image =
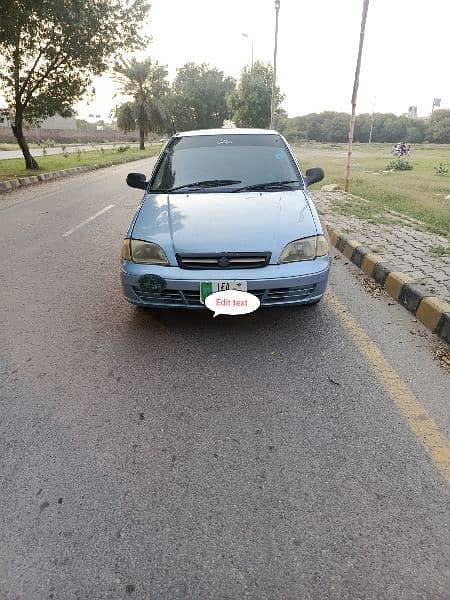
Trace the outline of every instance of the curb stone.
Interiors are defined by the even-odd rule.
[[[141,158],[131,157],[126,160],[117,163],[109,162],[102,165],[97,164],[89,166],[83,165],[85,166],[74,167],[66,169],[46,172],[31,176],[25,177],[21,177],[14,179],[0,181],[0,194],[15,190],[21,188],[28,187],[32,185],[37,185],[41,183],[51,181],[62,178],[66,178],[71,176],[86,172],[119,165],[138,160],[142,160],[147,158],[151,158],[151,156],[146,156]]]
[[[421,302],[426,296],[425,292],[422,286],[414,283],[407,283],[402,287],[398,301],[410,312],[415,313],[417,310]]]
[[[384,284],[384,289],[394,300],[398,301],[402,290],[404,285],[409,283],[413,283],[414,279],[410,275],[397,272],[390,272],[387,277]]]
[[[362,268],[362,265],[364,258],[370,254],[370,250],[364,246],[359,246],[355,248],[351,259],[354,264],[360,268]]]
[[[409,275],[395,271],[389,264],[382,261],[362,244],[343,235],[341,231],[333,228],[330,223],[326,222],[324,224],[329,236],[331,244],[337,248],[342,254],[374,280],[396,301],[417,317],[427,328],[438,335],[440,339],[450,344],[450,304],[443,298],[430,294]]]
[[[372,277],[381,287],[384,287],[386,280],[388,276],[393,270],[389,265],[383,262],[376,262],[373,270]]]

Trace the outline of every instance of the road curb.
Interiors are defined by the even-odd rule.
[[[68,169],[46,172],[27,177],[20,177],[15,179],[0,181],[0,193],[4,193],[25,187],[29,187],[32,185],[36,185],[41,183],[72,176],[86,171],[93,170],[106,166],[113,166],[111,165],[94,165],[89,167],[87,166],[73,167]]]
[[[443,298],[431,295],[408,274],[399,272],[370,252],[369,248],[356,240],[348,238],[339,229],[334,229],[330,223],[324,222],[332,245],[354,264],[375,281],[388,293],[390,297],[416,316],[425,326],[447,343],[450,344],[450,303]]]
[[[75,175],[86,172],[119,165],[138,160],[142,160],[146,158],[151,158],[151,156],[139,158],[130,157],[123,161],[115,163],[113,162],[102,164],[98,164],[87,166],[82,166],[59,170],[40,173],[36,175],[25,177],[21,177],[14,179],[0,181],[0,193],[6,193],[24,187],[29,187],[32,185],[37,185],[41,183],[69,177]]]

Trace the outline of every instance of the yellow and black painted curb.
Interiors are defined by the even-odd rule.
[[[411,312],[427,327],[444,341],[450,344],[450,303],[438,296],[432,296],[409,275],[397,271],[371,253],[369,249],[359,242],[344,235],[338,230],[333,228],[330,223],[324,223],[329,235],[331,243],[347,258],[374,280],[396,301],[404,306],[407,310]]]

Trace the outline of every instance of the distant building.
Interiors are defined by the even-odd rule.
[[[408,109],[408,115],[407,113],[408,118],[413,119],[417,119],[417,106],[410,106]]]

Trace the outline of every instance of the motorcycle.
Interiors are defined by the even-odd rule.
[[[409,147],[395,146],[391,149],[391,154],[392,154],[397,157],[408,156],[409,158],[410,154],[410,149]]]

